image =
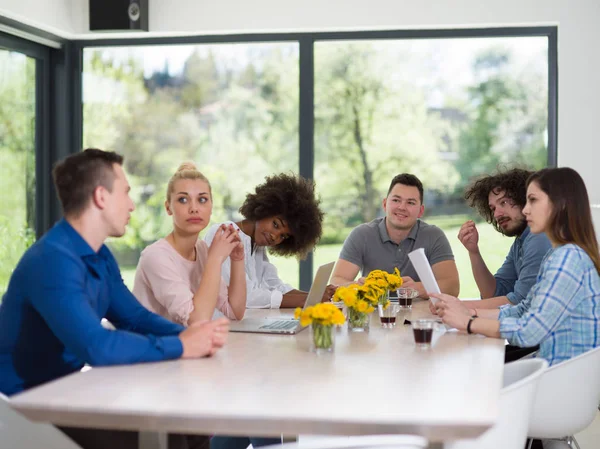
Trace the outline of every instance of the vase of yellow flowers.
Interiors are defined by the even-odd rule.
[[[335,291],[333,301],[343,301],[347,308],[347,312],[348,330],[355,332],[365,332],[369,330],[369,314],[375,310],[381,291],[375,286],[370,283],[365,283],[364,285],[352,284],[340,287]]]
[[[307,309],[297,308],[295,311],[295,318],[300,320],[300,325],[305,326],[310,325],[311,351],[318,353],[316,354],[331,352],[334,350],[335,336],[333,329],[334,326],[341,326],[345,321],[344,315],[334,304],[328,303],[320,303],[316,305],[305,308]]]
[[[389,307],[389,300],[387,291],[398,288],[402,283],[399,271],[396,268],[394,273],[389,273],[379,270],[375,270],[368,275],[363,285],[351,284],[347,286],[339,287],[334,294],[333,301],[343,301],[347,307],[348,329],[354,332],[368,332],[370,320],[369,314],[373,312],[376,306],[381,305],[384,307]]]
[[[351,307],[348,308],[348,329],[353,332],[368,332],[370,324],[370,313],[375,309],[371,306],[370,305],[363,313],[355,308]]]
[[[378,287],[381,293],[379,297],[378,305],[383,307],[385,310],[389,305],[389,291],[397,290],[402,285],[403,281],[398,268],[395,268],[393,273],[389,273],[382,270],[374,270],[369,273],[364,284],[371,283]]]

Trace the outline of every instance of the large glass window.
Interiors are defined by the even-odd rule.
[[[249,43],[235,44],[152,46],[89,48],[84,49],[83,99],[84,103],[84,146],[113,150],[125,156],[125,164],[137,208],[133,215],[126,235],[109,243],[120,265],[126,282],[131,288],[139,254],[146,246],[171,232],[172,223],[164,208],[165,192],[168,180],[181,162],[192,160],[212,183],[214,205],[212,223],[240,219],[238,210],[247,194],[268,175],[281,172],[298,172],[298,101],[299,67],[297,43]],[[298,262],[294,259],[273,258],[282,278],[294,286],[298,285]]]
[[[499,267],[514,239],[501,236],[469,209],[461,196],[472,178],[505,167],[543,168],[548,162],[549,40],[547,36],[391,39],[334,40],[314,34],[314,137],[314,156],[314,176],[326,215],[323,238],[314,256],[313,268],[338,258],[342,243],[353,227],[382,215],[381,202],[395,173],[414,172],[425,184],[425,220],[445,230],[454,251],[461,278],[461,297],[478,296],[467,253],[456,237],[461,224],[468,219],[480,220],[480,247],[492,273]],[[233,43],[222,44],[89,47],[84,49],[84,145],[115,150],[124,155],[137,207],[125,238],[110,242],[130,286],[141,249],[169,232],[171,224],[163,206],[166,182],[180,162],[192,159],[212,182],[215,204],[213,222],[240,218],[237,211],[247,193],[267,175],[284,171],[298,172],[298,160],[312,156],[298,153],[299,95],[308,95],[299,91],[299,42]],[[298,263],[295,259],[273,258],[283,280],[298,286]]]
[[[461,279],[461,297],[475,297],[479,294],[471,272],[468,254],[457,239],[458,229],[466,219],[481,219],[465,205],[462,195],[465,187],[473,177],[492,172],[500,166],[521,166],[539,170],[547,164],[548,80],[548,37],[505,37],[494,38],[345,41],[324,41],[315,43],[315,178],[327,212],[324,238],[315,255],[315,267],[324,262],[337,259],[343,241],[353,227],[383,214],[382,203],[393,175],[404,172],[416,174],[425,185],[425,221],[439,226],[445,231],[453,248]],[[479,227],[481,251],[491,271],[495,272],[503,261],[514,239],[502,236],[483,222]]]
[[[23,54],[0,48],[0,203],[2,207],[0,211],[0,300],[7,287],[10,276],[22,254],[35,239],[35,167],[36,87],[36,60]]]

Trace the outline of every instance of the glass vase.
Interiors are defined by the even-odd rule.
[[[318,353],[316,354],[333,352],[335,341],[335,332],[333,332],[333,325],[326,325],[312,322],[310,331],[311,339],[311,351]]]
[[[360,312],[351,307],[347,308],[347,315],[348,329],[353,332],[368,332],[370,319],[369,314],[364,312]]]

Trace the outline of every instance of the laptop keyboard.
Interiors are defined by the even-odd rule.
[[[298,321],[296,320],[282,320],[280,321],[276,321],[266,325],[260,327],[259,329],[272,330],[288,330],[296,328],[298,325]]]

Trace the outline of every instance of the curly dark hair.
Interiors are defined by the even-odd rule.
[[[526,200],[527,181],[533,172],[525,169],[518,168],[514,168],[509,170],[499,171],[493,175],[486,175],[474,181],[465,191],[464,197],[470,207],[475,208],[478,212],[487,222],[492,224],[497,231],[502,233],[503,231],[494,219],[494,215],[489,206],[489,194],[493,191],[504,191],[506,197],[511,199],[517,205],[521,208],[525,208]]]
[[[292,234],[281,243],[269,249],[271,253],[282,256],[295,256],[302,259],[311,251],[321,238],[324,213],[320,209],[320,199],[316,197],[314,181],[303,178],[302,176],[284,173],[266,177],[264,183],[257,186],[254,193],[249,193],[239,211],[246,219],[256,222],[262,219],[280,215],[287,222]]]

